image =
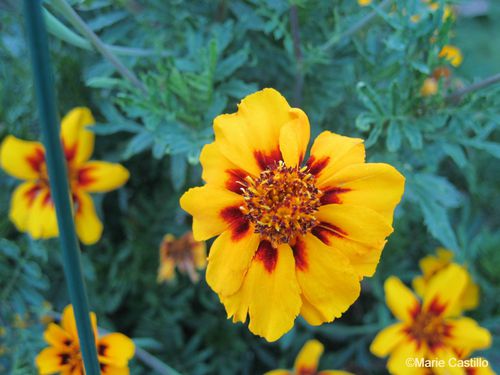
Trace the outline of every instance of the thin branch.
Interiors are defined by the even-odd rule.
[[[122,76],[128,80],[135,86],[144,92],[148,91],[147,90],[143,83],[137,78],[135,74],[124,65],[122,63],[107,47],[100,39],[87,25],[84,21],[68,3],[64,0],[53,0],[52,2],[57,8],[66,18],[83,36],[87,38],[96,49],[99,52],[114,66]]]
[[[157,358],[147,351],[141,348],[136,346],[135,349],[135,356],[140,360],[146,365],[161,375],[180,375],[180,373]],[[47,314],[53,317],[56,321],[60,321],[62,316],[59,312],[51,311]],[[111,333],[111,332],[98,326],[98,332],[105,335]]]
[[[338,43],[344,39],[349,37],[356,33],[363,28],[379,15],[379,11],[382,10],[390,4],[391,0],[383,0],[378,7],[379,9],[374,10],[361,19],[344,32],[339,34],[335,34],[320,47],[320,50],[325,51],[331,48]]]
[[[462,97],[470,93],[484,88],[494,84],[500,82],[500,73],[497,73],[483,80],[470,85],[464,88],[458,90],[450,94],[445,97],[445,101],[449,103],[459,103]]]
[[[297,8],[295,4],[290,7],[290,24],[292,37],[293,41],[294,53],[296,64],[296,72],[295,83],[294,87],[293,94],[295,105],[300,106],[302,99],[302,91],[304,80],[303,71],[303,60],[301,48],[300,35],[300,29]]]

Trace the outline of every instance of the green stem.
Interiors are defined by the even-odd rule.
[[[123,77],[131,82],[135,86],[145,93],[147,90],[143,83],[136,77],[134,73],[125,66],[108,48],[100,39],[86,24],[83,20],[65,0],[53,0],[52,3],[77,30],[79,32],[90,41],[90,42],[96,49],[100,53],[112,64]]]
[[[46,152],[46,161],[50,183],[51,197],[54,203],[57,217],[62,254],[63,263],[70,299],[73,305],[81,350],[86,374],[91,375],[100,375],[100,370],[93,332],[90,321],[88,303],[81,267],[80,252],[74,225],[66,167],[59,134],[59,120],[57,114],[54,87],[48,47],[47,34],[42,14],[41,0],[24,0],[24,6],[27,32],[32,61],[34,80],[43,140]]]
[[[48,10],[44,8],[43,13],[48,32],[58,38],[81,49],[90,50],[94,49],[90,42],[71,30],[54,16]],[[153,56],[163,56],[161,57],[171,56],[171,53],[167,51],[159,51],[148,49],[137,48],[104,44],[107,49],[116,55],[140,57]]]
[[[462,98],[466,95],[473,92],[484,88],[489,86],[500,82],[500,73],[497,73],[483,80],[461,89],[454,92],[445,97],[445,101],[449,103],[455,103],[455,104],[459,103]]]
[[[375,10],[365,16],[355,23],[348,29],[344,32],[339,34],[335,34],[331,36],[329,40],[323,44],[320,48],[323,52],[331,48],[344,39],[350,37],[364,27],[374,19],[379,13],[384,8],[390,4],[390,0],[384,0],[378,7],[374,4]]]

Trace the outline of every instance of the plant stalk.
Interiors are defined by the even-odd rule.
[[[98,52],[112,64],[123,77],[128,80],[136,87],[142,91],[147,93],[147,90],[143,83],[137,78],[135,74],[124,65],[107,47],[100,39],[87,25],[84,21],[68,3],[64,0],[52,0],[52,2],[57,8],[66,18],[84,37],[88,39]]]
[[[48,47],[47,34],[42,14],[41,0],[24,0],[24,7],[28,39],[32,62],[36,95],[42,132],[42,138],[45,148],[45,155],[49,178],[51,195],[56,211],[62,254],[62,258],[70,299],[73,306],[86,375],[100,375],[100,368],[97,356],[95,341],[90,321],[88,303],[82,272],[79,247],[75,231],[66,166],[60,139],[54,87]]]

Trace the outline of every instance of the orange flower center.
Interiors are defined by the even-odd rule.
[[[430,349],[435,348],[442,344],[444,338],[448,335],[449,327],[443,320],[441,316],[435,314],[431,312],[422,312],[415,317],[411,326],[408,330],[410,335],[418,342],[425,342]]]
[[[240,208],[248,220],[254,224],[256,233],[260,234],[262,238],[269,241],[275,247],[283,243],[292,243],[298,235],[304,235],[314,227],[318,222],[314,214],[319,209],[322,192],[314,185],[315,177],[307,171],[307,167],[287,167],[283,161],[279,161],[260,173],[259,177],[255,179],[249,176],[245,178],[246,185],[242,190],[246,204]]]

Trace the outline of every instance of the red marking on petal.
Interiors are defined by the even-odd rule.
[[[242,170],[238,169],[231,169],[225,171],[228,176],[228,180],[227,180],[225,185],[227,189],[238,194],[242,194],[241,188],[242,188],[241,182],[243,182],[245,177],[247,176],[247,173]]]
[[[434,297],[430,304],[427,308],[427,312],[430,314],[432,314],[438,316],[442,314],[445,309],[446,309],[447,305],[446,303],[441,303],[439,302],[437,297]]]
[[[413,320],[421,313],[421,307],[420,303],[417,302],[415,305],[410,308],[409,309],[409,313]]]
[[[103,356],[107,355],[105,354],[108,347],[107,345],[103,344],[99,344],[97,349],[98,355]]]
[[[43,164],[45,161],[45,154],[43,149],[37,147],[34,151],[34,153],[26,157],[26,161],[28,162],[32,169],[39,173],[41,172],[41,168]]]
[[[76,156],[78,145],[76,142],[70,147],[65,144],[64,140],[62,140],[63,148],[66,160],[68,161],[66,162],[71,162],[74,158]]]
[[[48,190],[45,192],[45,196],[43,198],[42,202],[42,206],[53,205],[53,200],[52,202],[50,190]]]
[[[333,204],[338,204],[342,203],[339,194],[345,193],[350,191],[351,189],[347,188],[333,187],[332,188],[328,188],[325,192],[324,190],[322,197],[321,196],[320,201],[322,205]]]
[[[330,246],[330,237],[337,237],[342,238],[347,236],[347,232],[344,231],[338,227],[332,224],[324,222],[320,222],[319,224],[312,229],[311,233],[314,235],[324,243]]]
[[[295,265],[299,270],[304,271],[306,270],[308,266],[307,259],[307,251],[305,242],[302,239],[298,238],[294,246],[292,246],[293,253],[295,260]]]
[[[36,185],[34,186],[24,193],[24,195],[28,200],[28,206],[31,206],[34,200],[40,191],[41,189],[42,188],[38,185]]]
[[[311,367],[301,366],[296,370],[296,374],[299,375],[315,375],[317,374],[316,369],[316,367]]]
[[[328,163],[330,158],[328,157],[324,157],[318,160],[313,156],[310,156],[310,157],[306,164],[309,169],[309,173],[316,176],[326,167]]]
[[[278,148],[268,153],[261,151],[258,150],[254,152],[254,156],[260,168],[263,170],[267,169],[268,166],[273,164],[281,160],[282,160],[282,156],[281,152]]]
[[[67,353],[61,353],[60,355],[59,353],[60,361],[60,365],[64,365],[68,364],[70,359],[70,355]]]
[[[225,221],[229,223],[231,232],[231,240],[238,241],[245,237],[248,232],[250,228],[250,224],[241,211],[238,206],[224,208],[221,212],[221,216]]]
[[[78,170],[77,178],[78,184],[79,186],[83,187],[87,186],[96,181],[96,177],[92,176],[92,172],[95,170],[95,166],[84,166]]]
[[[255,255],[255,259],[263,263],[264,267],[268,273],[272,273],[276,266],[278,258],[278,253],[277,249],[273,248],[269,241],[263,240],[265,241],[261,241]]]

